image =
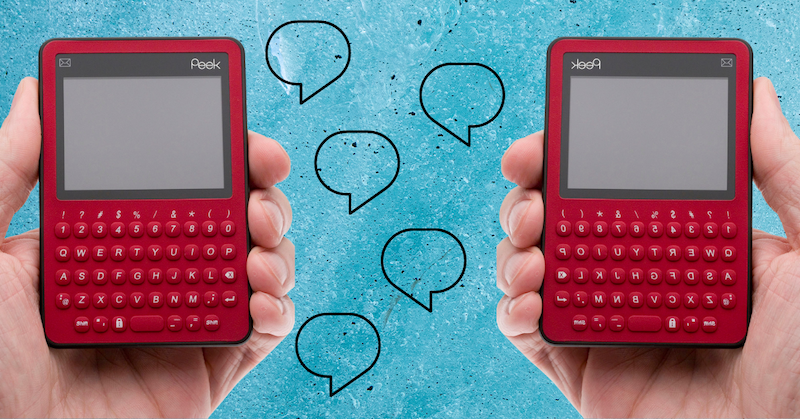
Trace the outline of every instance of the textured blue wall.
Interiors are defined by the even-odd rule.
[[[513,348],[495,327],[495,306],[502,294],[495,288],[495,246],[503,236],[497,214],[504,196],[512,186],[499,174],[500,157],[513,140],[543,128],[545,48],[558,36],[638,36],[739,37],[752,43],[756,75],[772,77],[791,125],[800,127],[800,80],[797,75],[800,10],[793,2],[711,1],[674,2],[560,1],[329,1],[167,2],[79,1],[23,2],[0,0],[0,114],[6,115],[19,78],[37,75],[38,47],[51,37],[106,36],[231,36],[243,41],[247,55],[248,120],[250,128],[279,140],[294,162],[291,176],[281,186],[294,207],[294,223],[288,235],[297,245],[297,286],[290,294],[298,308],[295,331],[233,391],[214,415],[218,417],[486,417],[565,417],[578,415],[550,381]],[[342,28],[352,44],[352,61],[343,77],[300,107],[296,88],[287,90],[267,69],[264,52],[266,40],[278,24],[295,19],[327,19]],[[310,374],[298,364],[293,341],[300,325],[317,312],[354,311],[371,320],[380,332],[382,351],[377,364],[365,375],[331,399],[327,393],[328,381]],[[418,98],[419,83],[429,70],[443,62],[480,62],[497,70],[506,88],[505,108],[493,123],[473,131],[469,149],[424,117]],[[314,174],[314,152],[323,139],[338,130],[376,130],[388,136],[398,148],[402,162],[398,178],[389,189],[352,215],[348,214],[346,197],[326,191]],[[430,314],[386,282],[380,267],[381,250],[388,239],[400,229],[434,227],[451,231],[465,246],[468,264],[460,284],[434,298],[434,311]],[[778,219],[756,191],[754,195],[754,227],[783,235]],[[16,216],[9,235],[38,227],[38,198],[35,194]]]

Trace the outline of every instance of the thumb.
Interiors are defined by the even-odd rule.
[[[13,99],[8,117],[4,120],[0,132],[0,240],[4,237],[14,214],[25,202],[38,177],[38,162],[41,143],[41,129],[38,108],[38,87],[36,79],[28,77],[21,81]]]

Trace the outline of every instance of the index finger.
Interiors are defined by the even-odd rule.
[[[537,188],[541,187],[543,164],[543,147],[544,139],[543,132],[539,131],[516,141],[511,145],[504,155],[501,164],[502,172],[505,178],[523,188],[528,189]]]
[[[285,179],[290,174],[291,163],[288,155],[281,145],[276,141],[255,132],[249,130],[248,135],[248,152],[250,179],[251,185],[257,188],[262,189],[268,188]]]

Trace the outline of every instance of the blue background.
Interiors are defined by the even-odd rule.
[[[495,288],[495,246],[503,236],[497,216],[504,195],[514,186],[502,178],[499,168],[500,157],[513,140],[543,128],[546,47],[558,36],[632,36],[741,37],[753,45],[755,75],[771,77],[793,128],[800,125],[800,82],[797,77],[800,12],[792,2],[699,1],[685,2],[633,2],[569,0],[552,2],[526,1],[313,1],[181,2],[63,1],[20,2],[0,0],[0,114],[6,115],[17,83],[24,76],[37,76],[38,47],[48,38],[90,36],[231,36],[240,39],[246,49],[248,116],[250,128],[279,140],[294,162],[291,176],[280,186],[293,204],[294,222],[288,235],[297,245],[297,286],[290,294],[298,308],[295,331],[233,391],[214,414],[218,417],[486,417],[565,417],[578,415],[557,389],[496,330],[495,307],[502,294]],[[298,19],[328,19],[343,29],[352,44],[352,62],[343,77],[300,107],[296,89],[288,93],[265,65],[264,47],[269,34],[282,22]],[[294,340],[298,327],[312,315],[328,311],[353,311],[371,319],[380,332],[383,348],[375,368],[331,399],[327,394],[327,382],[304,371],[295,356]],[[346,198],[326,191],[313,174],[315,147],[333,131],[361,129],[380,131],[395,141],[403,162],[395,185],[354,214],[348,216]],[[457,235],[467,250],[467,270],[459,286],[435,297],[433,314],[427,312],[386,283],[380,269],[380,252],[387,239],[403,228],[440,227]],[[445,133],[423,115],[418,98],[419,83],[429,70],[443,62],[481,62],[497,70],[506,87],[505,108],[492,124],[473,130],[470,149]],[[783,235],[779,221],[757,192],[754,196],[754,227]],[[9,235],[39,226],[38,199],[35,193],[15,218]]]

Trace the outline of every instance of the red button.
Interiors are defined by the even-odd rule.
[[[737,233],[737,228],[735,224],[731,222],[727,222],[722,225],[721,235],[725,238],[727,239],[731,239],[735,237]]]
[[[699,327],[699,323],[696,317],[692,316],[688,316],[684,318],[683,325],[684,330],[690,333],[693,333],[698,331]]]
[[[74,257],[76,261],[83,262],[87,261],[90,257],[89,250],[86,246],[77,246],[75,249],[74,253]]]
[[[587,245],[583,244],[578,244],[580,245],[575,246],[575,258],[578,260],[585,260],[589,258],[589,248]]]
[[[623,316],[619,315],[612,315],[609,320],[609,329],[615,332],[619,332],[625,329],[625,320]]]
[[[628,302],[629,306],[635,308],[639,308],[643,306],[644,302],[644,297],[642,293],[638,292],[631,292],[629,295]]]
[[[147,255],[149,260],[156,261],[160,261],[163,257],[163,250],[161,246],[159,245],[149,245],[148,248]]]
[[[671,238],[675,238],[680,237],[682,230],[680,223],[675,222],[671,222],[667,224],[666,232],[667,236]]]
[[[690,269],[685,271],[684,280],[685,283],[689,285],[696,285],[700,280],[700,275],[698,270],[692,269]]]
[[[108,252],[106,247],[104,246],[94,246],[92,253],[92,257],[94,261],[100,262],[105,261],[108,257]]]
[[[205,329],[209,331],[215,331],[219,329],[220,324],[219,317],[215,315],[208,315],[205,317],[204,326],[205,324]]]
[[[604,221],[598,221],[594,223],[594,227],[593,231],[595,236],[600,237],[605,237],[608,233],[608,224]]]
[[[644,259],[645,254],[645,250],[643,246],[639,245],[633,245],[631,246],[630,247],[629,258],[632,260],[636,261],[640,261]]]
[[[628,276],[629,280],[630,283],[636,285],[641,284],[644,280],[644,273],[642,269],[636,268],[632,268],[634,269],[631,269]]]
[[[681,274],[679,270],[677,269],[669,269],[666,271],[666,275],[665,280],[668,284],[672,285],[676,285],[680,283],[681,279]]]
[[[93,237],[98,238],[105,238],[108,233],[106,224],[102,222],[95,222],[92,226],[92,233]]]
[[[112,330],[116,332],[123,332],[127,329],[127,325],[126,318],[121,316],[117,316],[113,318],[112,317],[111,326]]]
[[[727,269],[722,271],[721,283],[724,285],[730,286],[735,284],[736,282],[736,272],[732,270]]]
[[[717,295],[713,293],[706,293],[703,295],[702,302],[703,306],[707,309],[711,309],[716,308],[718,304],[717,299]]]
[[[578,291],[574,293],[574,305],[577,307],[585,307],[588,303],[588,295],[586,292],[582,291]]]
[[[218,250],[216,246],[212,244],[208,244],[203,247],[203,255],[204,259],[209,260],[213,260],[217,258],[218,254]]]
[[[730,246],[726,246],[722,248],[722,260],[726,262],[733,262],[736,258],[737,253],[736,252],[736,248]]]
[[[75,284],[82,285],[86,285],[89,281],[89,274],[88,270],[82,269],[78,269],[80,270],[76,270],[74,276],[74,280]]]
[[[555,305],[558,307],[565,307],[569,305],[570,301],[570,294],[566,291],[561,290],[563,291],[557,291],[555,294]]]
[[[123,308],[127,305],[127,295],[121,292],[115,292],[111,297],[111,306],[118,309]]]
[[[696,246],[687,246],[685,250],[684,254],[685,260],[693,262],[699,260],[700,256],[700,249]]]
[[[139,245],[135,245],[130,247],[129,252],[129,258],[133,261],[139,261],[143,260],[145,255],[145,251],[143,247]]]
[[[718,256],[717,248],[714,246],[705,246],[702,253],[703,259],[707,262],[711,262],[716,261],[719,255]]]
[[[176,315],[172,315],[168,317],[167,323],[167,327],[169,331],[175,332],[180,331],[183,327],[183,320],[180,316]]]
[[[639,238],[643,237],[645,232],[644,223],[639,221],[638,221],[631,223],[631,230],[630,234],[632,237]]]
[[[120,262],[124,260],[126,256],[126,248],[120,245],[116,245],[111,248],[111,252],[110,256],[113,261]]]
[[[708,333],[712,333],[716,331],[718,326],[717,321],[714,317],[705,317],[703,320],[702,328],[704,332]]]
[[[77,317],[74,322],[74,327],[76,331],[80,333],[84,333],[88,332],[90,328],[89,319],[86,317],[80,316],[82,317]]]
[[[657,332],[661,330],[662,324],[661,318],[659,316],[641,315],[633,315],[628,318],[628,329],[633,332]]]
[[[186,324],[187,330],[192,331],[196,331],[200,329],[201,325],[200,317],[196,315],[191,315],[186,317]]]
[[[195,268],[188,268],[185,272],[185,281],[190,284],[194,284],[199,282],[200,278],[200,274],[199,269]]]
[[[717,271],[712,269],[708,269],[703,272],[703,282],[707,285],[713,285],[717,283],[718,279]]]
[[[602,284],[600,283],[605,283],[607,279],[607,273],[606,269],[602,268],[594,268],[592,274],[592,279],[595,283]]]
[[[700,233],[700,227],[698,223],[694,222],[690,222],[685,225],[685,230],[684,234],[688,237],[691,238],[695,238],[699,237]]]
[[[230,268],[227,268],[223,269],[222,274],[222,281],[226,283],[231,283],[235,282],[236,278],[236,270],[233,268],[228,267]]]
[[[194,291],[191,291],[186,293],[186,305],[189,307],[195,308],[199,306],[201,302],[200,301],[200,296],[198,292]]]
[[[59,293],[56,298],[56,306],[60,309],[66,309],[70,307],[70,295],[66,293]]]
[[[653,268],[648,271],[648,275],[647,277],[648,283],[655,285],[660,284],[662,281],[662,271],[658,268]]]
[[[576,228],[575,232],[576,236],[581,237],[585,237],[589,235],[590,231],[590,226],[588,222],[586,221],[578,221],[576,224]]]
[[[681,326],[681,322],[679,318],[675,316],[670,316],[665,318],[665,329],[669,332],[674,332],[672,333],[679,331]]]
[[[593,247],[592,255],[594,259],[599,261],[601,260],[605,260],[608,256],[608,250],[606,246],[602,244],[598,244]]]
[[[146,303],[144,294],[140,292],[135,292],[130,294],[130,303],[131,307],[138,308],[140,308],[144,307],[145,303]]]
[[[167,296],[167,305],[172,308],[176,308],[180,306],[181,304],[182,299],[182,295],[180,293],[176,292],[170,292]]]
[[[606,303],[606,293],[602,291],[595,291],[592,295],[592,304],[594,307],[599,308],[604,307]]]
[[[614,284],[621,284],[625,282],[626,278],[626,273],[624,269],[620,268],[615,268],[611,270],[610,277],[610,281]]]
[[[165,234],[169,237],[173,237],[171,238],[178,237],[181,233],[181,227],[179,223],[174,221],[170,221],[166,223],[166,225]]]
[[[625,294],[621,292],[613,292],[610,297],[610,305],[615,308],[620,308],[624,306],[626,301],[625,296]]]
[[[570,222],[565,220],[561,220],[563,221],[559,221],[556,225],[556,233],[560,236],[565,237],[570,235],[571,233],[572,227]],[[224,229],[224,225],[229,221],[226,221],[223,225],[223,229]]]
[[[237,303],[238,299],[236,293],[233,291],[225,291],[222,295],[222,302],[223,306],[228,307],[234,307]]]
[[[586,330],[587,326],[587,320],[586,316],[582,315],[576,315],[575,317],[574,315],[572,326],[574,330],[578,331],[582,331]]]
[[[627,232],[627,227],[625,223],[620,221],[615,221],[617,222],[613,222],[611,228],[611,232],[612,236],[619,238],[625,236]]]
[[[571,249],[569,245],[567,244],[560,244],[556,246],[555,253],[556,258],[560,260],[565,260],[570,258],[571,254]]]
[[[202,227],[202,232],[204,236],[208,237],[212,237],[216,235],[217,231],[217,224],[213,221],[208,220],[210,221],[207,221],[203,222]]]
[[[56,271],[55,277],[56,279],[56,283],[59,285],[67,285],[70,283],[71,279],[71,272],[65,269],[61,269],[61,270]]]
[[[589,273],[587,268],[576,268],[574,274],[574,281],[579,284],[582,284],[588,282]]]
[[[648,248],[648,259],[652,261],[658,261],[662,259],[663,255],[663,250],[661,246],[657,245],[653,245]]]
[[[61,238],[62,239],[66,238],[70,236],[71,229],[69,224],[65,222],[60,222],[55,225],[55,234],[57,238]]]
[[[103,293],[95,293],[93,296],[93,306],[96,308],[101,309],[107,307],[108,303],[108,298],[107,294]]]
[[[700,303],[700,298],[698,294],[694,293],[688,293],[684,295],[684,306],[687,308],[693,309],[698,307]]]
[[[210,307],[216,307],[219,303],[219,296],[217,292],[213,291],[207,291],[204,295],[204,302],[205,306]]]
[[[75,224],[74,229],[74,233],[75,237],[80,238],[84,238],[88,237],[89,233],[89,228],[87,224],[83,222],[80,222]]]
[[[109,319],[104,316],[96,316],[93,322],[93,328],[95,332],[102,333],[107,331],[109,327],[109,323],[108,320]]]
[[[165,255],[168,260],[173,261],[179,260],[181,255],[181,250],[179,246],[177,245],[167,245]]]
[[[149,270],[148,275],[148,279],[150,283],[155,284],[159,284],[163,282],[163,272],[161,269],[157,268],[153,268]]]
[[[162,316],[156,315],[147,315],[143,316],[133,316],[130,321],[130,326],[132,331],[137,332],[157,332],[163,330],[164,326],[164,320]]]
[[[149,237],[155,238],[160,237],[162,234],[162,224],[156,221],[152,221],[148,223],[148,225],[147,232]]]
[[[657,238],[662,236],[663,234],[663,224],[657,221],[656,221],[649,223],[648,233],[650,237]]]
[[[235,258],[236,256],[236,249],[234,245],[232,244],[224,244],[221,248],[221,258],[225,260],[231,260]]]
[[[625,246],[621,245],[613,245],[611,251],[611,259],[616,260],[614,261],[619,261],[624,259],[626,255],[626,250]]]
[[[668,261],[675,262],[680,260],[682,255],[681,249],[679,246],[675,245],[671,245],[667,247],[665,256]]]
[[[734,294],[730,293],[724,293],[721,297],[721,304],[722,308],[727,309],[733,309],[736,305],[736,299]]]
[[[703,235],[707,238],[713,238],[717,237],[718,233],[718,228],[717,224],[712,222],[707,222],[703,227]]]
[[[670,292],[666,294],[664,301],[666,306],[671,309],[675,309],[679,307],[681,303],[681,299],[680,295],[676,292]]]
[[[84,309],[88,307],[90,303],[90,298],[88,294],[84,293],[79,293],[74,296],[74,300],[73,302],[76,308],[80,309]]]
[[[158,308],[162,307],[164,302],[163,299],[163,294],[160,292],[152,292],[149,294],[149,298],[148,300],[149,306],[154,308]]]
[[[199,231],[199,227],[197,222],[193,221],[189,221],[184,224],[184,234],[189,237],[194,237],[198,235]]]
[[[170,268],[167,272],[166,281],[171,284],[177,284],[181,282],[182,278],[182,273],[180,269],[174,268]]]
[[[143,269],[137,268],[130,270],[130,283],[135,285],[139,285],[143,283],[144,283],[145,277]]]
[[[129,223],[128,229],[128,233],[131,237],[138,238],[143,236],[144,232],[144,227],[142,223],[137,221],[136,221]]]
[[[606,325],[605,317],[601,315],[594,315],[592,318],[591,326],[592,330],[597,331],[601,331],[605,329]]]
[[[184,249],[184,258],[190,261],[194,261],[198,259],[200,255],[200,250],[198,246],[193,244],[188,244]]]
[[[234,235],[236,230],[235,225],[232,221],[228,220],[224,221],[220,224],[220,234],[226,237],[229,237]]]
[[[558,268],[555,273],[555,278],[556,282],[561,283],[565,283],[569,282],[570,278],[570,270],[567,268],[565,268],[561,267],[563,268]],[[227,268],[223,272],[224,274],[227,269],[231,269],[232,268]],[[225,278],[222,279],[225,280]]]
[[[124,224],[120,222],[115,222],[111,224],[111,226],[110,235],[115,238],[119,238],[124,237],[125,233],[126,233],[126,229]]]
[[[206,283],[216,283],[218,280],[218,270],[215,268],[205,268],[203,272],[203,278]]]
[[[660,293],[656,292],[650,292],[647,296],[647,306],[651,308],[657,308],[661,306],[662,302],[662,297]]]

